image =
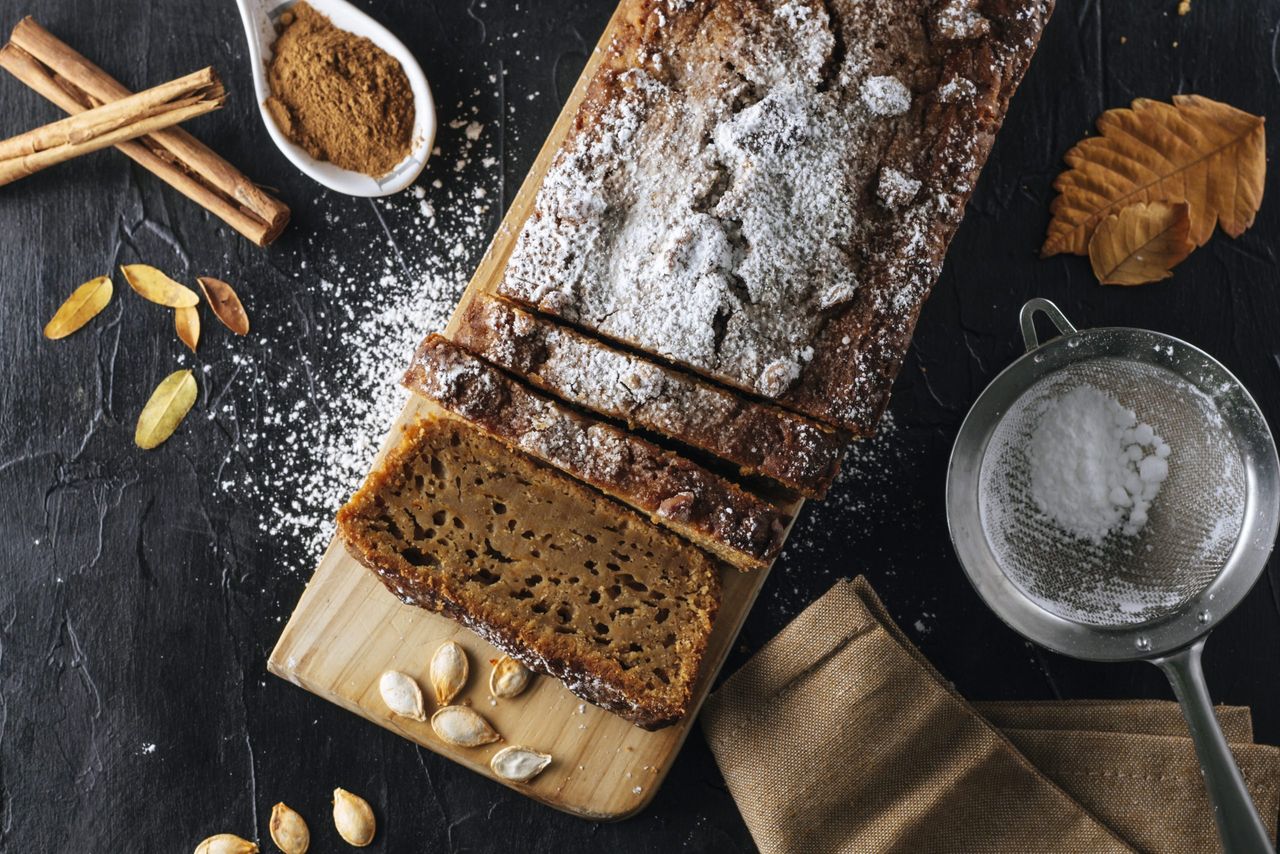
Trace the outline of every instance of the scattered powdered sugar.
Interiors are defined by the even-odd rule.
[[[977,88],[973,81],[961,76],[954,76],[948,80],[937,89],[937,98],[944,103],[957,103],[963,100],[970,99],[975,96]]]
[[[895,76],[869,76],[863,81],[860,92],[861,100],[874,115],[885,117],[899,116],[909,111],[912,103],[912,94],[910,89]]]
[[[889,209],[896,210],[905,206],[912,201],[921,188],[923,182],[912,178],[895,169],[886,167],[881,170],[877,188],[877,198]]]
[[[439,129],[438,146],[422,183],[394,197],[366,201],[324,195],[308,213],[325,221],[293,261],[279,264],[296,278],[295,292],[277,313],[289,318],[269,332],[250,334],[256,347],[233,357],[235,372],[224,393],[211,401],[209,416],[227,424],[236,441],[218,477],[218,488],[255,509],[262,534],[281,542],[279,558],[292,571],[309,571],[332,536],[336,509],[358,488],[386,434],[409,396],[398,381],[418,342],[429,332],[442,329],[478,260],[492,226],[499,179],[486,126],[475,120],[476,108],[457,107],[462,116]],[[334,232],[342,234],[343,253],[324,256],[322,249]]]
[[[1147,423],[1139,421],[1135,413],[1095,387],[1081,384],[1050,402],[1032,434],[1029,450],[1031,494],[1037,508],[1070,535],[1098,543],[1116,530],[1130,536],[1138,534],[1147,521],[1149,508],[1169,473],[1170,446]]]
[[[976,0],[950,0],[934,16],[934,27],[943,39],[956,40],[976,38],[987,34],[990,30],[990,22],[978,11]]]

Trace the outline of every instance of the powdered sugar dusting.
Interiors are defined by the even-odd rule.
[[[991,88],[1026,64],[1022,46],[996,42],[952,65],[972,76],[940,79],[937,57],[914,46],[932,40],[939,19],[952,32],[976,32],[989,23],[961,0],[947,4],[936,21],[933,4],[859,4],[835,23],[818,0],[774,0],[718,14],[718,5],[698,25],[718,37],[620,48],[618,57],[640,55],[635,65],[609,64],[596,80],[597,96],[550,170],[500,286],[501,293],[603,335],[763,396],[785,400],[803,411],[867,433],[884,404],[884,387],[876,385],[901,357],[922,298],[938,274],[947,237],[957,222],[989,139],[953,108],[935,122],[934,104],[974,102],[975,109],[990,110]],[[915,174],[919,152],[894,141],[914,138],[934,152],[928,173]],[[844,376],[850,365],[858,372],[833,396],[824,384],[827,370]],[[835,324],[858,335],[837,348],[825,333]],[[1027,0],[1024,18],[1045,13],[1042,1]],[[822,352],[813,383],[799,382]],[[858,306],[858,317],[846,317],[845,306]],[[844,30],[837,49],[834,26]]]
[[[863,82],[860,91],[861,100],[875,116],[900,116],[911,110],[912,94],[909,88],[897,77],[885,75],[867,77]]]
[[[477,262],[493,222],[490,198],[497,196],[498,174],[478,162],[494,148],[487,128],[475,119],[475,109],[458,106],[459,120],[441,127],[435,161],[450,168],[429,170],[438,186],[420,186],[386,199],[363,201],[325,195],[308,215],[324,219],[320,235],[308,239],[305,257],[279,263],[296,278],[295,318],[269,335],[253,333],[258,352],[233,356],[236,374],[223,395],[210,403],[210,415],[228,423],[237,441],[216,480],[221,491],[256,508],[261,533],[281,541],[280,556],[293,571],[309,571],[334,532],[334,513],[362,481],[385,434],[408,398],[398,379],[419,340],[429,331],[442,328]],[[314,261],[325,232],[335,229],[356,237],[346,243],[368,249]],[[278,386],[301,388],[304,394],[279,395]]]
[[[825,321],[825,312],[850,300],[858,287],[849,247],[855,245],[860,226],[848,201],[866,181],[866,164],[832,141],[862,137],[867,123],[910,107],[910,93],[896,78],[870,77],[868,85],[878,94],[877,109],[852,109],[838,90],[821,85],[835,45],[826,11],[819,5],[787,1],[761,21],[751,67],[735,69],[716,55],[688,57],[690,79],[665,82],[638,68],[623,73],[629,88],[605,110],[594,133],[560,156],[539,195],[538,212],[521,235],[503,290],[508,294],[683,363],[700,367],[770,397],[791,387],[812,355],[811,343]],[[866,57],[845,56],[839,74],[857,74]]]
[[[840,453],[840,439],[810,422],[778,408],[749,402],[734,393],[634,354],[611,348],[572,330],[538,318],[501,300],[481,298],[473,306],[459,333],[459,343],[505,369],[533,379],[535,383],[569,401],[714,454],[752,472],[762,473],[803,491],[822,492],[833,477]]]

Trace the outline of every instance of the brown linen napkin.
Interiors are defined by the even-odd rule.
[[[1193,743],[1189,737],[1099,732],[1005,729],[1005,734],[1037,768],[1110,828],[1139,850],[1154,852],[1216,852],[1221,848]],[[1232,742],[1231,748],[1271,838],[1275,838],[1277,817],[1280,812],[1280,750],[1271,746]]]
[[[1114,700],[1071,699],[1065,700],[1007,701],[973,701],[972,707],[998,729],[1057,730],[1122,733],[1189,737],[1186,723],[1178,703],[1165,700]],[[1214,709],[1227,741],[1232,744],[1251,744],[1253,740],[1253,727],[1250,707],[1219,705]]]
[[[1034,852],[1107,852],[1132,850],[1036,769],[924,662],[880,624],[882,608],[863,578],[838,584],[801,614],[707,700],[701,720],[710,745],[756,843],[765,852]]]
[[[978,704],[982,712],[1009,729],[1002,735],[958,696],[899,630],[863,578],[839,583],[809,608],[708,699],[702,719],[704,731],[758,845],[765,851],[1089,851],[1129,850],[1192,852],[1217,850],[1217,837],[1193,749],[1176,703],[1161,701],[1081,701]],[[1250,744],[1253,726],[1247,708],[1221,707],[1217,710],[1268,828],[1274,833],[1279,802],[1280,750]]]

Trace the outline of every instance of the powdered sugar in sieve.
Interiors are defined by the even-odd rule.
[[[1042,378],[1015,401],[992,434],[979,474],[979,509],[984,532],[1004,574],[1043,608],[1073,622],[1103,626],[1135,625],[1179,609],[1212,582],[1236,542],[1243,523],[1246,495],[1244,462],[1212,399],[1166,368],[1121,359],[1101,358],[1073,363]],[[1116,413],[1128,449],[1138,444],[1125,497],[1115,493],[1110,513],[1105,501],[1094,503],[1046,490],[1045,466],[1057,477],[1055,454],[1081,431],[1097,430],[1109,398],[1138,414],[1131,422]],[[1176,449],[1165,480],[1160,477],[1169,448]],[[1104,476],[1123,477],[1125,471],[1097,468]],[[1039,495],[1032,469],[1041,467]]]

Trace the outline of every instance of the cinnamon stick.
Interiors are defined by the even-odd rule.
[[[0,142],[0,186],[4,185],[66,160],[154,132],[221,107],[225,102],[226,92],[211,67],[196,72],[128,97],[97,107]]]
[[[165,129],[116,145],[117,149],[202,206],[258,245],[266,245],[279,236],[289,218],[289,208],[253,184],[248,178],[206,146],[179,128]],[[130,91],[28,17],[15,26],[10,42],[0,49],[0,66],[72,115],[130,95]]]

